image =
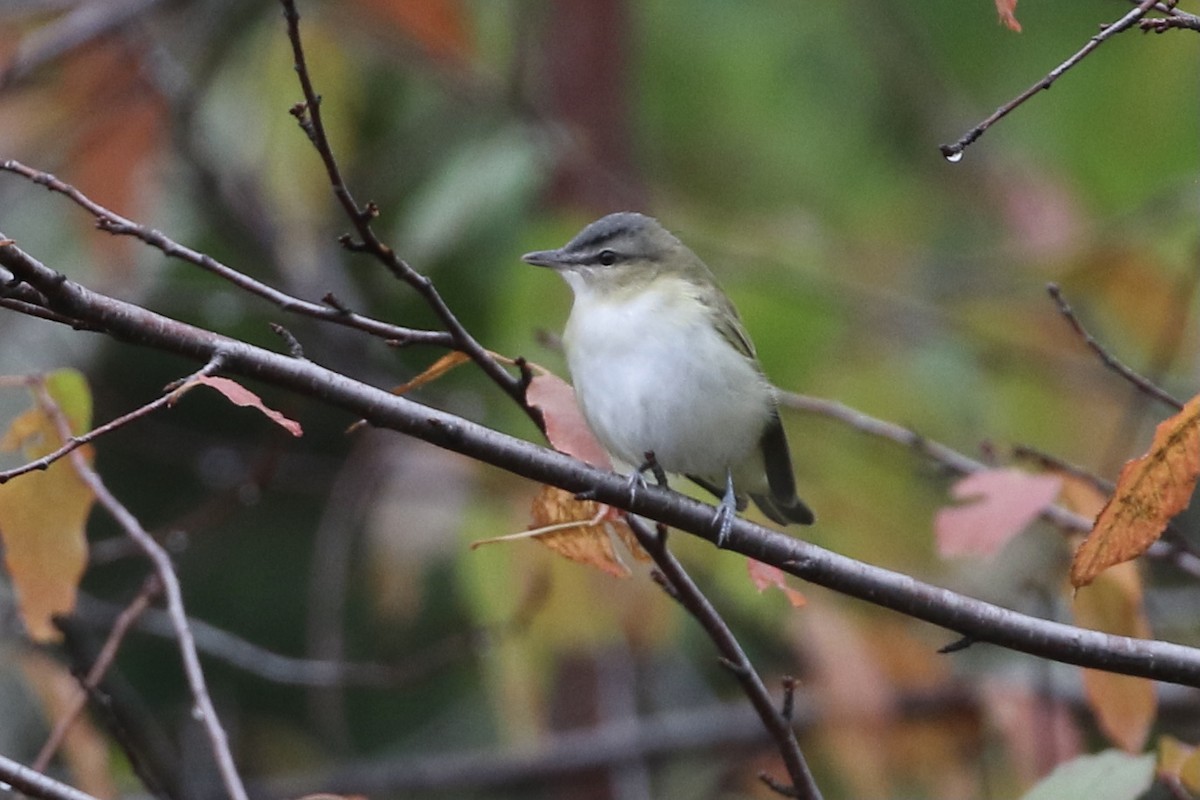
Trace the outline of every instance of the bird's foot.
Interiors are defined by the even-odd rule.
[[[718,529],[715,542],[718,548],[724,548],[731,530],[737,511],[737,498],[735,493],[731,471],[727,471],[726,489],[712,523]]]

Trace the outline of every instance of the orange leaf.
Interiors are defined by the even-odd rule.
[[[391,389],[392,394],[400,395],[433,381],[460,365],[469,361],[469,356],[465,353],[458,351],[451,351],[437,360],[429,367],[417,376],[401,385]]]
[[[1018,0],[994,0],[999,17],[1000,22],[1006,26],[1009,30],[1016,32],[1021,32],[1022,28],[1015,16],[1015,11]]]
[[[60,635],[51,622],[54,615],[70,613],[74,608],[78,583],[86,567],[87,555],[85,524],[95,497],[73,467],[69,457],[55,461],[46,470],[27,473],[0,486],[0,531],[5,547],[4,559],[17,594],[21,616],[30,637],[39,642],[56,641]],[[5,433],[0,450],[20,449],[25,460],[35,460],[56,450],[63,444],[55,421],[46,408],[34,407],[16,418]],[[84,377],[72,370],[64,370],[45,377],[44,386],[69,421],[74,434],[90,428],[91,400]],[[82,457],[91,461],[91,448],[83,447]]]
[[[984,470],[970,474],[953,485],[951,493],[958,500],[978,499],[974,502],[940,509],[935,516],[934,524],[939,553],[944,557],[964,555],[992,556],[1020,532],[1054,501],[1061,487],[1061,479],[1052,475],[1034,475],[1015,469],[1005,468]]]
[[[747,567],[750,578],[760,593],[772,586],[776,587],[784,593],[793,608],[798,608],[806,605],[806,600],[802,593],[786,584],[785,573],[777,567],[763,563],[753,559],[747,559]]]
[[[533,526],[526,532],[476,541],[471,545],[472,549],[484,545],[526,538],[533,538],[568,559],[595,567],[605,573],[617,577],[627,577],[631,572],[617,554],[613,540],[614,534],[627,542],[635,541],[625,522],[610,508],[594,501],[577,500],[572,493],[544,484],[532,504]]]
[[[1071,584],[1077,588],[1088,584],[1106,568],[1137,557],[1159,538],[1171,518],[1187,507],[1200,472],[1200,394],[1188,401],[1182,411],[1158,424],[1151,446],[1146,454],[1125,464],[1121,471],[1114,494],[1098,516],[1092,530],[1075,553],[1070,572]]]
[[[1131,753],[1140,752],[1156,716],[1156,696],[1153,682],[1146,679],[1085,668],[1083,675],[1086,698],[1100,729],[1112,743]],[[1143,610],[1141,580],[1134,563],[1125,562],[1101,573],[1091,585],[1077,591],[1073,601],[1075,620],[1080,626],[1116,634],[1142,638],[1150,637],[1150,627]]]
[[[469,33],[468,17],[460,0],[357,0],[357,5],[383,24],[394,28],[417,43],[427,54],[436,59],[451,61],[467,61],[472,49]]]
[[[176,398],[194,386],[201,385],[215,389],[231,402],[238,406],[255,408],[295,437],[303,436],[301,424],[266,406],[257,395],[236,382],[227,378],[201,375],[197,377],[175,390]]]
[[[548,373],[535,376],[527,389],[526,398],[531,405],[541,410],[546,424],[547,437],[553,447],[559,451],[603,469],[612,469],[610,457],[592,433],[579,409],[573,388],[559,377]]]

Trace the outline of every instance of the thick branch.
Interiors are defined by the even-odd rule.
[[[205,362],[220,352],[225,358],[225,372],[267,382],[345,411],[372,424],[404,433],[522,476],[574,492],[588,491],[596,499],[713,541],[713,507],[657,487],[646,487],[631,498],[626,477],[592,467],[575,459],[354,380],[313,363],[290,358],[158,315],[143,308],[92,292],[70,281],[10,244],[0,247],[0,264],[44,294],[55,311],[104,327],[119,339]],[[734,520],[727,548],[779,567],[800,578],[949,629],[970,638],[1062,662],[1200,687],[1200,650],[1171,643],[1110,635],[1032,617],[935,587],[908,576],[858,562],[741,519]]]

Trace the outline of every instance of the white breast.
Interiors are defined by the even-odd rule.
[[[568,362],[583,414],[597,437],[615,458],[635,467],[644,461],[644,452],[653,451],[659,464],[668,472],[694,474],[723,486],[727,469],[733,469],[740,490],[759,491],[766,485],[757,446],[773,401],[770,388],[760,371],[713,328],[705,309],[696,301],[690,285],[676,278],[661,278],[649,290],[624,297],[602,297],[577,279],[571,281],[577,297],[564,336]]]

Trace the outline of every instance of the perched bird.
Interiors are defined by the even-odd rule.
[[[790,456],[773,388],[763,373],[752,344],[735,309],[702,260],[654,219],[638,213],[618,212],[591,223],[560,249],[527,253],[524,262],[557,270],[574,292],[574,302],[562,341],[582,414],[598,440],[615,459],[641,472],[655,463],[667,472],[685,475],[721,499],[717,545],[723,545],[736,511],[745,509],[747,494],[767,517],[780,524],[813,524],[814,513],[797,497]]]

